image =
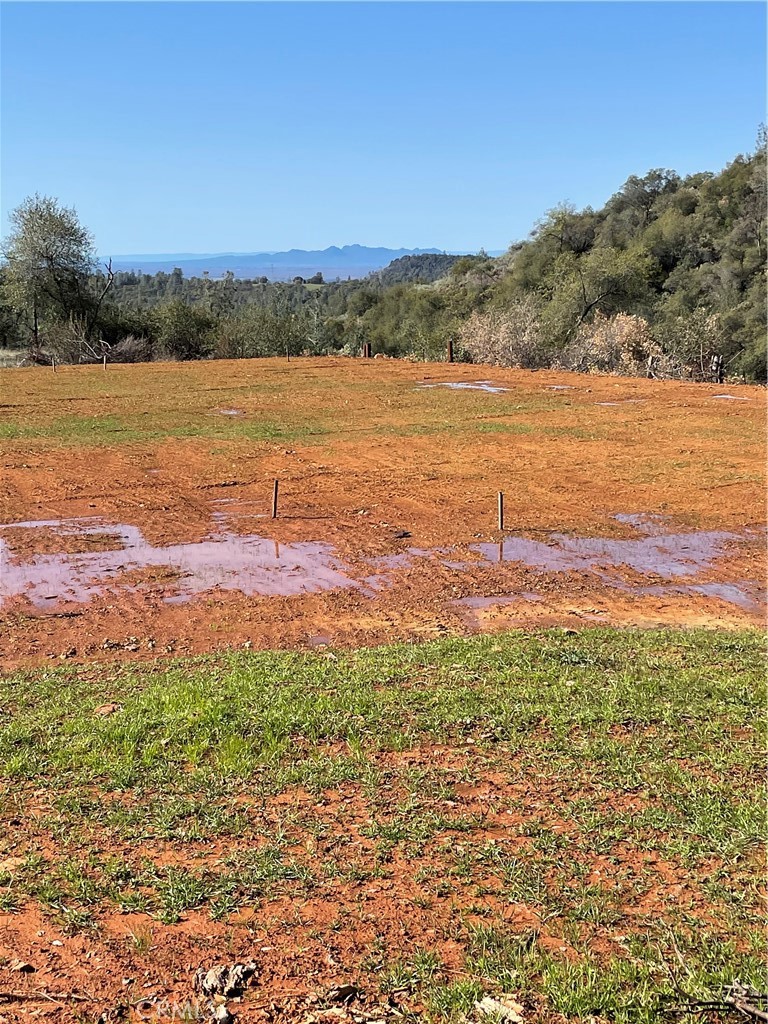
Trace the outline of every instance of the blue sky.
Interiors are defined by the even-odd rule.
[[[461,250],[500,249],[525,236],[542,213],[561,201],[599,206],[632,174],[667,166],[682,173],[719,169],[739,152],[750,151],[765,113],[766,10],[762,3],[438,3],[151,3],[4,3],[0,5],[2,60],[0,160],[3,235],[8,211],[37,190],[76,208],[103,254],[277,250],[352,243]]]

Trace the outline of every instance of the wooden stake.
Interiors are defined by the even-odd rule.
[[[279,481],[275,478],[273,487],[272,506],[272,520],[277,518],[278,501],[278,497]]]
[[[105,372],[107,368],[107,357],[105,353],[103,356],[103,368]]]
[[[55,356],[52,356],[52,366],[53,372],[56,372],[56,363]]]
[[[453,338],[449,334],[447,342],[447,362],[453,363],[454,359],[453,350]]]
[[[503,492],[498,492],[498,529],[503,531],[504,527],[504,496]]]

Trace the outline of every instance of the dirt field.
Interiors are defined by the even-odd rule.
[[[213,1003],[193,983],[198,969],[254,960],[256,975],[227,1005],[242,1023],[487,1022],[475,1005],[485,997],[507,999],[508,1022],[652,1024],[682,998],[715,998],[735,979],[764,988],[759,885],[764,751],[761,624],[765,605],[764,390],[469,368],[339,359],[0,370],[0,1022],[212,1021]],[[270,518],[273,480],[280,479],[278,518]],[[497,492],[505,495],[504,531],[497,524]]]
[[[761,620],[764,607],[764,390],[470,367],[336,359],[194,363],[0,371],[2,462],[0,505],[2,661],[6,667],[62,657],[82,658],[208,651],[238,645],[270,648],[365,644],[530,625],[597,623],[735,626]],[[269,519],[273,478],[280,479],[279,519]],[[485,378],[498,390],[441,387]],[[505,493],[505,534],[497,530],[497,495]]]

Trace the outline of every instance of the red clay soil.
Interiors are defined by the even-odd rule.
[[[745,626],[762,622],[765,569],[764,453],[765,389],[403,362],[329,359],[113,366],[106,375],[92,367],[0,371],[0,392],[11,399],[0,410],[1,435],[0,539],[6,545],[0,591],[0,663],[5,669],[61,658],[101,660],[206,651],[241,645],[298,648],[324,643],[355,646],[484,630],[562,624]],[[158,554],[156,563],[126,564],[82,600],[69,598],[56,581],[36,606],[28,588],[9,585],[14,572],[43,555],[68,554],[70,565],[125,547],[124,526],[141,530],[139,543],[157,548],[199,544],[205,537],[257,536],[276,543],[273,578],[286,580],[303,550],[290,545],[329,545],[318,554],[349,579],[348,586],[281,597],[223,589],[220,581],[182,584],[190,566]],[[650,531],[614,517],[641,513],[646,527],[666,535],[714,534],[710,554],[681,577],[608,559],[558,572],[517,561],[485,562],[472,546],[513,536],[558,546],[551,536],[639,541]],[[508,389],[497,394],[422,385],[482,379]],[[66,433],[74,408],[80,424],[91,419],[107,433],[93,444],[88,435]],[[257,438],[261,424],[277,422],[288,440]],[[497,531],[495,494],[505,491],[505,535]],[[279,518],[269,519],[272,479],[280,478]],[[463,598],[515,597],[513,601],[472,608]],[[55,521],[92,519],[90,534],[72,525],[63,529]],[[109,432],[122,426],[135,434],[111,444]],[[410,549],[431,553],[377,564],[375,559],[408,554]],[[21,522],[54,522],[37,528],[12,526]],[[238,408],[239,417],[221,416],[221,408]],[[256,434],[237,434],[242,423]]]
[[[325,1014],[331,988],[352,982],[362,995],[350,1008],[357,1020],[394,1019],[397,1006],[419,1013],[419,999],[404,987],[388,997],[380,991],[386,970],[409,961],[418,950],[439,951],[443,983],[461,978],[470,928],[502,928],[517,936],[536,935],[539,947],[576,960],[560,914],[547,913],[543,905],[511,897],[493,864],[477,854],[495,850],[505,863],[527,854],[536,827],[574,841],[546,884],[554,889],[581,882],[613,893],[624,921],[588,929],[590,950],[597,956],[624,956],[622,926],[641,930],[654,926],[672,901],[677,911],[706,917],[710,901],[697,879],[655,852],[618,842],[606,855],[594,853],[574,822],[561,817],[572,800],[599,797],[601,789],[582,778],[536,775],[536,788],[526,772],[514,782],[514,755],[484,754],[470,745],[463,749],[426,744],[407,751],[378,754],[380,770],[425,769],[443,775],[452,797],[421,798],[414,814],[439,814],[444,821],[411,857],[406,843],[396,843],[386,857],[368,832],[372,813],[370,797],[358,783],[343,783],[319,795],[295,787],[263,802],[244,795],[244,808],[287,839],[286,856],[311,869],[317,881],[306,890],[297,882],[215,922],[206,911],[186,911],[179,922],[167,926],[145,913],[122,913],[113,907],[94,907],[95,930],[67,930],[54,908],[47,914],[32,904],[13,914],[0,914],[0,1021],[39,1019],[60,1022],[169,1019],[185,1005],[203,1006],[192,984],[197,967],[255,960],[259,973],[241,1002],[228,1002],[241,1022],[346,1020],[340,1008]],[[196,873],[238,851],[254,849],[253,836],[201,842],[142,844],[141,856],[157,866],[180,863]],[[110,839],[89,831],[90,855],[137,860],[136,841]],[[377,792],[377,818],[391,816],[407,797],[395,784]],[[604,794],[614,812],[638,810],[636,795]],[[561,1020],[534,1005],[525,1008],[526,1022]],[[31,841],[40,855],[47,853],[44,834]],[[26,852],[28,837],[17,837],[18,852]],[[50,853],[61,853],[60,844],[52,839]],[[466,870],[456,861],[466,851]]]
[[[5,670],[58,659],[120,661],[241,646],[297,648],[423,639],[443,634],[556,624],[745,626],[761,622],[764,569],[765,392],[757,389],[454,366],[337,359],[170,364],[0,371],[0,661]],[[244,808],[287,832],[288,854],[318,872],[323,860],[346,869],[302,893],[293,888],[214,922],[206,911],[190,911],[174,926],[109,905],[93,908],[99,931],[65,929],[59,912],[30,905],[0,917],[0,1021],[179,1020],[196,1009],[193,975],[199,966],[255,959],[259,974],[241,1004],[230,1003],[241,1021],[312,1022],[392,1018],[399,1004],[419,1012],[412,996],[379,992],[383,969],[420,949],[439,950],[447,982],[461,976],[468,925],[504,922],[515,935],[536,930],[540,946],[571,956],[558,924],[528,905],[499,899],[491,865],[477,864],[464,876],[444,851],[496,842],[508,857],[525,851],[522,823],[569,834],[563,808],[590,791],[583,778],[515,777],[469,745],[457,751],[432,745],[380,756],[382,768],[440,769],[453,794],[426,809],[449,820],[413,859],[401,843],[383,863],[369,834],[371,803],[358,784],[343,784],[319,797],[294,788],[264,802],[244,792]],[[114,838],[92,829],[86,838],[48,834],[50,792],[8,804],[4,872],[31,852],[55,861],[82,841],[94,856],[146,857],[158,866],[178,863],[197,870],[253,845],[253,835],[178,844]],[[695,879],[657,854],[617,843],[607,855],[590,854],[588,885],[623,886],[621,914],[641,926],[662,917],[669,901],[702,917],[710,904]],[[361,986],[363,999],[346,1008],[326,1003],[328,988],[349,982]],[[591,948],[603,955],[625,955],[618,926],[596,933]],[[497,393],[421,386],[482,379],[508,389]],[[639,814],[647,795],[610,793],[613,809]],[[258,588],[293,591],[311,581],[338,584],[314,593],[260,594]],[[280,516],[268,518],[273,479],[280,478]],[[505,492],[505,533],[496,528],[496,494]],[[398,809],[408,798],[394,787],[382,797]],[[564,866],[587,856],[574,840]],[[238,577],[252,594],[221,588]],[[216,557],[234,559],[223,577]],[[467,832],[455,827],[459,816],[474,823]],[[250,558],[252,576],[236,576]]]

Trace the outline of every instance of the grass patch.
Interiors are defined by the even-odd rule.
[[[0,423],[0,439],[51,442],[67,446],[99,446],[162,440],[166,438],[206,438],[214,440],[243,440],[277,442],[307,440],[316,435],[321,436],[326,433],[325,429],[315,424],[287,424],[260,419],[242,420],[210,417],[193,422],[174,423],[171,419],[166,426],[146,427],[132,417],[78,417],[74,416],[31,425],[15,423]]]
[[[167,924],[201,911],[221,922],[244,906],[265,910],[285,896],[328,899],[353,908],[369,883],[407,894],[416,921],[427,914],[442,921],[433,947],[398,956],[370,947],[367,962],[383,992],[413,992],[436,1019],[458,1019],[484,990],[512,991],[548,1012],[576,1020],[655,1021],[675,991],[670,976],[682,949],[692,990],[711,991],[735,978],[761,985],[756,867],[763,837],[763,648],[759,634],[589,630],[456,639],[351,652],[331,660],[316,654],[236,652],[153,665],[65,667],[13,674],[0,682],[2,810],[7,829],[28,804],[38,808],[28,833],[26,860],[0,875],[3,910],[13,913],[32,898],[72,931],[97,928],[100,914],[139,910]],[[444,969],[441,942],[464,950],[459,976]],[[117,700],[122,709],[106,718],[92,712],[107,700]],[[142,932],[134,942],[140,952],[149,942]]]

